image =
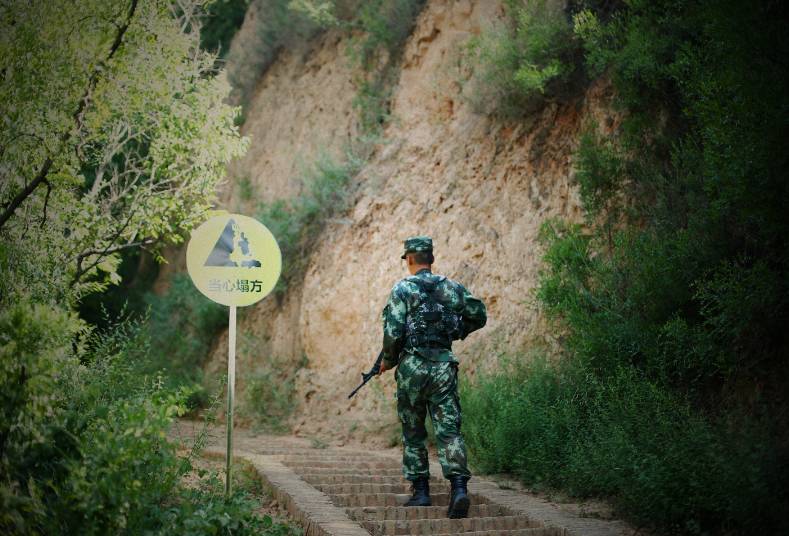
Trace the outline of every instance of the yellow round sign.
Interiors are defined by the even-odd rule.
[[[211,218],[193,231],[187,249],[187,270],[196,287],[211,300],[227,306],[244,306],[253,304],[269,294],[278,280],[281,270],[281,254],[275,238],[265,226],[253,218],[236,214],[225,214]]]

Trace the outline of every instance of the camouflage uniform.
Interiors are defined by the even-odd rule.
[[[461,433],[461,409],[457,390],[458,380],[458,362],[451,350],[451,342],[465,337],[486,324],[486,310],[484,304],[468,292],[461,284],[423,269],[416,274],[400,281],[393,287],[382,315],[384,330],[383,351],[386,368],[396,367],[397,393],[397,411],[403,427],[403,473],[410,480],[429,475],[428,455],[425,443],[426,438],[425,419],[428,412],[433,423],[439,455],[444,477],[460,476],[471,477],[467,467],[465,445]],[[432,251],[432,241],[427,237],[412,237],[405,241],[406,251]]]

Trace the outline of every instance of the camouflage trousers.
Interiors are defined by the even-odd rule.
[[[427,436],[425,421],[428,412],[433,424],[440,462],[444,478],[459,475],[471,477],[467,467],[466,447],[461,434],[461,409],[457,392],[458,378],[457,364],[450,362],[433,362],[414,355],[406,354],[401,360],[396,370],[397,390],[397,411],[402,425],[404,449],[403,456],[403,471],[406,479],[413,480],[421,476],[429,476],[428,453],[425,443]]]

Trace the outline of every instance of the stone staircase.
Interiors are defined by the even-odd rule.
[[[305,536],[451,535],[474,536],[620,536],[632,533],[622,522],[580,517],[561,510],[557,506],[535,496],[503,488],[477,475],[468,484],[472,505],[466,519],[448,519],[449,486],[436,463],[431,464],[431,495],[433,507],[402,507],[410,495],[410,485],[402,476],[399,456],[394,453],[373,452],[342,447],[317,448],[307,440],[290,437],[253,436],[238,430],[236,437],[234,456],[246,459],[254,465],[270,493],[304,529]],[[223,430],[214,429],[206,451],[211,455],[224,458]],[[184,437],[180,430],[176,435]]]
[[[359,523],[372,536],[395,535],[416,535],[521,536],[556,536],[565,533],[560,528],[550,527],[525,515],[516,513],[503,506],[494,504],[487,498],[473,492],[473,482],[470,486],[472,506],[466,519],[448,519],[447,514],[450,487],[446,480],[433,477],[430,482],[432,507],[407,508],[401,505],[410,497],[410,485],[402,476],[399,460],[367,453],[352,454],[327,451],[317,455],[307,452],[283,456],[282,463],[291,469],[304,481],[329,496],[334,505],[344,509],[348,516]]]

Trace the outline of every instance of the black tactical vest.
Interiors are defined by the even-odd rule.
[[[414,307],[409,307],[406,320],[406,336],[408,345],[414,348],[438,348],[451,349],[452,341],[461,338],[463,299],[462,293],[458,295],[454,285],[441,285],[447,279],[443,276],[436,280],[430,280],[414,276],[407,279],[416,284],[420,290],[418,304]],[[447,289],[451,292],[449,297],[446,293]]]

